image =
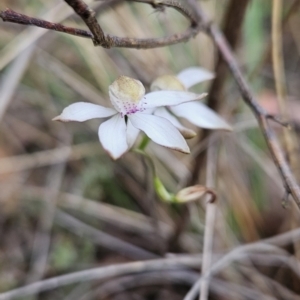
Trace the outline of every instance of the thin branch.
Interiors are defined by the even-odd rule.
[[[119,47],[141,49],[147,49],[160,47],[185,42],[197,35],[202,28],[201,24],[198,23],[192,11],[189,10],[179,2],[171,0],[163,0],[159,1],[149,0],[126,0],[130,2],[139,2],[152,5],[153,7],[158,9],[168,7],[176,10],[190,20],[191,25],[184,33],[176,33],[170,36],[161,38],[151,38],[145,39],[129,38],[125,38],[104,34],[95,16],[95,12],[86,5],[83,1],[75,0],[65,0],[74,10],[78,15],[84,21],[91,31],[89,31],[68,27],[61,24],[49,22],[44,20],[33,18],[16,12],[10,9],[0,11],[0,17],[3,21],[44,28],[49,30],[53,30],[81,37],[92,39],[95,46],[101,46],[105,48]],[[119,4],[119,1],[111,4]]]
[[[212,38],[231,72],[237,84],[244,101],[251,109],[258,121],[263,134],[274,161],[281,176],[283,182],[288,193],[292,195],[298,207],[300,208],[300,188],[294,176],[291,171],[290,167],[285,158],[284,153],[280,145],[277,137],[275,133],[268,123],[268,115],[263,108],[259,105],[243,75],[229,45],[224,36],[217,26],[210,21],[199,5],[195,0],[188,0],[189,4],[191,5],[206,29],[208,35]]]
[[[16,12],[10,9],[6,9],[6,10],[0,12],[0,16],[4,22],[8,22],[20,24],[33,26],[40,27],[45,29],[52,30],[69,34],[81,37],[88,38],[92,39],[93,37],[92,33],[84,30],[80,29],[73,28],[62,25],[63,24],[49,22],[44,20],[31,17]]]
[[[72,7],[77,15],[80,16],[90,30],[93,35],[93,37],[92,38],[95,46],[100,45],[104,47],[108,47],[110,46],[106,43],[106,39],[105,35],[96,18],[96,13],[90,8],[88,6],[84,1],[78,0],[64,0],[66,3]]]

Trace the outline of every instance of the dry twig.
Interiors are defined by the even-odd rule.
[[[179,43],[187,41],[196,35],[201,30],[201,26],[191,11],[179,2],[178,1],[166,0],[157,1],[151,0],[127,0],[130,2],[140,2],[151,5],[155,8],[160,8],[169,7],[175,9],[190,20],[191,25],[184,33],[177,33],[171,36],[160,38],[139,39],[133,38],[125,38],[109,35],[105,35],[100,26],[95,16],[95,12],[91,9],[81,0],[64,0],[68,3],[87,25],[91,31],[89,31],[68,27],[61,24],[54,23],[21,14],[9,9],[0,12],[0,16],[3,21],[34,26],[78,36],[92,39],[95,46],[101,46],[105,48],[120,47],[142,49],[156,48]],[[110,4],[119,4],[119,1],[113,2]]]
[[[90,30],[92,34],[92,38],[95,46],[100,45],[101,45],[106,48],[110,46],[106,43],[106,39],[105,35],[96,18],[96,14],[93,10],[89,8],[85,2],[80,0],[65,0],[65,2],[71,6],[74,10],[78,16],[80,16]]]

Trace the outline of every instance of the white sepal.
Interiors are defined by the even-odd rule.
[[[66,107],[60,115],[52,119],[55,121],[67,122],[72,121],[82,122],[90,119],[99,118],[103,118],[111,116],[117,113],[117,111],[111,108],[107,108],[102,106],[90,103],[82,102],[77,102]]]
[[[177,77],[184,86],[187,89],[201,82],[213,79],[215,76],[213,73],[203,68],[195,67],[190,67],[180,72],[177,76]]]
[[[202,128],[213,129],[219,129],[231,131],[232,127],[222,118],[216,113],[205,105],[200,102],[191,102],[180,105],[171,107],[170,109],[176,116],[185,118],[190,122],[197,126]]]
[[[119,113],[111,118],[100,125],[98,133],[100,141],[103,147],[109,154],[113,159],[117,159],[121,156],[128,150],[128,146],[126,136],[126,124],[124,118]]]
[[[134,114],[128,116],[133,126],[145,132],[146,135],[152,140],[158,144],[184,153],[190,153],[189,148],[185,140],[178,130],[173,126],[171,122],[163,118],[154,115],[140,114]]]

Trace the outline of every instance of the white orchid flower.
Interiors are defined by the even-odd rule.
[[[144,132],[148,137],[158,144],[173,149],[189,154],[189,148],[185,140],[178,130],[173,126],[171,122],[159,116],[151,115],[154,108],[166,105],[177,105],[186,102],[200,99],[207,94],[198,95],[184,91],[156,91],[145,95],[145,89],[143,85],[140,81],[125,76],[121,76],[109,86],[109,96],[114,108],[109,108],[90,103],[82,102],[75,103],[65,108],[61,114],[53,119],[54,120],[65,122],[73,121],[82,122],[90,119],[111,117],[110,119],[102,123],[99,128],[98,133],[100,141],[103,147],[110,155],[114,159],[118,158],[131,148],[137,137],[140,130]]]
[[[202,103],[197,101],[191,102],[173,106],[169,106],[168,109],[162,107],[155,110],[154,114],[169,120],[173,125],[179,129],[182,134],[186,139],[194,137],[197,134],[192,130],[185,127],[178,121],[176,117],[181,117],[186,119],[193,124],[199,127],[209,129],[215,129],[232,130],[231,126],[217,114],[212,110]],[[205,69],[196,67],[192,67],[184,70],[175,76],[173,75],[166,75],[158,77],[151,85],[151,91],[169,90],[178,91],[186,91],[194,85],[204,81],[209,80],[214,78],[214,74]]]

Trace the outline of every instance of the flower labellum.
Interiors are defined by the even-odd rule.
[[[145,94],[145,89],[143,85],[140,81],[125,76],[121,76],[109,86],[109,93],[111,101],[116,110],[120,111],[123,115],[130,114],[134,113],[138,111],[138,105],[141,99]]]
[[[153,110],[158,107],[178,105],[183,103],[201,99],[204,95],[199,95],[184,91],[156,91],[146,94],[143,84],[138,80],[125,76],[121,76],[109,86],[109,97],[114,108],[109,108],[85,102],[80,102],[72,104],[65,108],[62,113],[52,120],[66,122],[73,121],[82,122],[91,119],[112,117],[100,125],[98,132],[99,139],[103,147],[110,155],[113,159],[117,159],[132,147],[141,129],[150,139],[158,144],[185,153],[189,153],[189,148],[184,138],[173,124],[168,120],[160,116],[152,115]]]

